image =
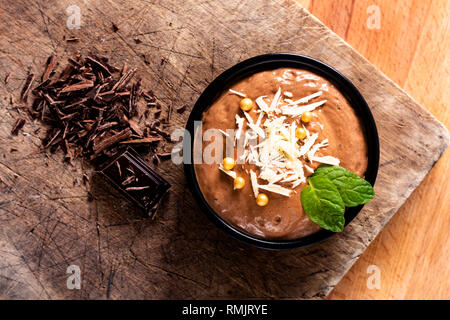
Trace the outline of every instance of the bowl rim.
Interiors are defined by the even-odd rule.
[[[211,106],[218,97],[222,93],[235,82],[257,72],[285,67],[290,67],[307,70],[325,78],[333,84],[344,96],[355,111],[363,126],[368,148],[368,166],[364,178],[374,186],[378,171],[380,154],[379,145],[379,139],[376,124],[370,109],[367,103],[355,85],[337,70],[321,61],[308,56],[292,53],[271,53],[252,57],[236,64],[219,75],[210,83],[197,100],[189,116],[186,126],[186,130],[189,134],[183,139],[190,139],[191,149],[189,155],[191,163],[184,163],[184,169],[189,188],[202,210],[215,225],[233,237],[248,244],[261,248],[274,250],[304,248],[328,239],[336,233],[323,229],[305,237],[288,240],[262,239],[247,233],[233,226],[220,217],[207,202],[201,191],[197,180],[193,161],[194,143],[194,121],[200,120],[204,111]],[[364,205],[348,208],[345,212],[345,227],[358,215]]]

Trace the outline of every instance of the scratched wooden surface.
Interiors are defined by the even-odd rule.
[[[68,31],[66,9],[72,1],[17,1],[11,3],[1,0],[0,5],[0,74],[13,73],[8,84],[1,83],[0,136],[0,297],[5,298],[91,298],[323,298],[330,292],[433,166],[449,144],[448,132],[438,121],[344,42],[292,0],[282,1],[204,1],[92,1],[80,3],[82,28]],[[186,104],[191,107],[202,90],[219,73],[239,61],[257,54],[280,51],[303,53],[328,62],[349,77],[361,91],[370,105],[378,125],[381,144],[381,165],[376,187],[377,196],[342,233],[321,244],[307,249],[279,252],[265,251],[247,246],[231,239],[213,226],[199,210],[186,186],[182,168],[167,161],[158,168],[174,188],[155,221],[140,218],[135,209],[100,180],[93,179],[94,201],[88,202],[85,187],[78,182],[82,172],[81,163],[70,166],[62,162],[62,154],[39,154],[39,123],[27,122],[22,135],[11,137],[11,127],[21,111],[9,104],[9,95],[16,95],[23,84],[28,68],[38,74],[42,71],[46,57],[53,53],[63,56],[78,49],[111,55],[112,62],[138,66],[145,85],[151,87],[167,111],[168,104]],[[82,290],[68,290],[66,269],[71,264],[81,266]],[[173,114],[171,129],[183,127],[188,114]],[[64,34],[80,37],[79,44],[68,44],[63,39]],[[117,33],[112,32],[112,22],[120,28]],[[143,42],[138,44],[133,40],[137,35]],[[143,54],[147,55],[150,64],[144,63]]]
[[[450,110],[447,105],[450,100],[450,62],[448,52],[450,52],[450,2],[446,0],[426,1],[401,0],[397,1],[351,0],[298,0],[301,4],[403,88],[449,128],[450,124]],[[450,152],[447,151],[421,184],[332,292],[328,298],[347,299],[372,299],[376,298],[409,299],[450,299],[450,270],[447,265],[450,260],[450,238],[447,233],[450,228],[450,169]],[[381,269],[382,278],[380,290],[369,290],[366,285],[368,276],[367,269],[371,265],[376,265]],[[374,12],[367,9],[372,5],[377,5],[380,10],[380,29],[369,29],[366,24]]]

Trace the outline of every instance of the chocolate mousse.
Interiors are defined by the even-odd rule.
[[[223,154],[213,154],[220,157],[220,162],[195,164],[196,177],[204,197],[213,210],[231,225],[258,238],[271,239],[297,239],[314,233],[322,229],[305,215],[300,199],[300,193],[307,184],[307,179],[320,164],[339,165],[363,177],[367,168],[367,146],[362,126],[354,110],[345,98],[331,82],[309,71],[290,68],[281,68],[256,73],[226,88],[218,98],[204,113],[202,119],[202,134],[212,129],[217,130],[223,141]],[[201,149],[204,153],[209,153],[208,144],[214,142],[214,138],[209,141],[203,141]]]

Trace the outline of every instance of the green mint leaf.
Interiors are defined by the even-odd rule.
[[[323,228],[335,232],[339,232],[343,230],[345,223],[344,213],[345,211],[345,205],[336,186],[326,176],[316,176],[314,175],[308,179],[309,185],[304,188],[301,193],[301,199],[302,205],[307,216],[314,222]]]
[[[352,172],[345,169],[339,166],[331,166],[321,165],[315,170],[314,176],[322,176],[327,178],[332,181],[339,191],[343,201],[347,207],[352,207],[364,204],[368,202],[374,198],[374,190],[371,184],[358,176]]]

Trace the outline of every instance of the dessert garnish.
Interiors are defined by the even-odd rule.
[[[307,165],[315,162],[336,165],[340,163],[339,159],[329,155],[325,156],[316,156],[317,151],[328,147],[328,139],[318,142],[318,133],[312,133],[305,127],[314,117],[312,111],[324,106],[327,100],[323,100],[311,103],[310,101],[321,96],[322,90],[294,101],[292,92],[283,92],[280,87],[271,100],[266,96],[257,97],[254,102],[243,93],[233,90],[229,92],[245,97],[239,101],[240,112],[235,115],[236,132],[234,137],[238,152],[241,145],[242,152],[235,159],[228,157],[223,159],[223,164],[218,168],[236,180],[236,173],[232,171],[236,163],[245,163],[254,164],[257,168],[256,172],[252,170],[248,171],[253,192],[258,205],[262,204],[266,205],[268,201],[268,196],[264,194],[263,199],[267,198],[267,202],[257,198],[261,190],[290,197],[295,188],[301,184],[306,183],[305,170],[312,173],[313,169]],[[249,110],[253,110],[258,116],[256,120],[250,116]],[[268,182],[260,184],[259,179]],[[259,139],[257,144],[251,142]]]
[[[252,109],[253,105],[253,104],[252,100],[248,98],[245,98],[240,101],[240,108],[244,111],[248,111]]]
[[[237,189],[242,189],[245,185],[245,179],[242,177],[236,177],[234,180],[234,187],[235,191]]]
[[[345,214],[345,207],[352,207],[364,204],[373,199],[374,195],[374,190],[371,184],[350,171],[338,166],[321,165],[316,170],[313,175],[308,178],[309,185],[304,188],[301,193],[301,200],[304,211],[309,218],[323,228],[335,232],[339,232],[343,230],[345,223],[344,212]]]
[[[231,92],[231,93],[245,98],[246,96],[246,95],[240,92],[230,89],[229,88],[229,92]]]
[[[223,163],[222,163],[225,170],[232,170],[234,168],[235,164],[235,163],[234,159],[230,157],[227,157],[223,159]]]
[[[236,160],[230,157],[224,158],[219,169],[234,179],[234,190],[241,190],[245,184],[245,178],[238,176],[234,169],[237,164],[246,163],[255,165],[255,169],[246,169],[257,206],[266,206],[269,202],[269,196],[261,191],[278,194],[290,198],[300,184],[309,183],[301,192],[301,202],[307,216],[322,228],[336,232],[342,231],[345,224],[345,208],[364,204],[373,198],[374,192],[370,183],[351,172],[339,166],[341,160],[331,155],[324,155],[329,144],[328,138],[318,142],[319,132],[309,132],[308,127],[316,116],[314,112],[319,108],[326,108],[327,100],[319,100],[323,92],[319,91],[295,100],[291,92],[284,92],[279,88],[271,100],[268,96],[257,97],[254,102],[244,93],[232,90],[229,91],[244,98],[239,101],[240,111],[235,115],[236,129],[234,144],[237,150]],[[323,129],[323,125],[316,121],[317,128]],[[317,163],[322,164],[315,170],[311,167],[316,167]],[[256,117],[250,115],[250,110]]]
[[[268,204],[269,200],[268,196],[264,193],[259,193],[256,199],[256,202],[258,206],[264,206]]]

